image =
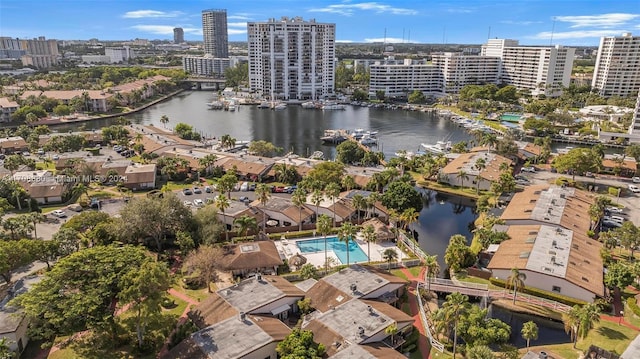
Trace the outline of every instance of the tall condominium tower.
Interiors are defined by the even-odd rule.
[[[617,96],[624,97],[636,95],[640,89],[640,36],[634,36],[630,33],[625,33],[618,37],[602,37],[599,45],[592,83],[592,89],[597,92],[600,96],[607,97]]]
[[[228,43],[227,20],[227,14],[225,9],[219,10],[211,10],[202,10],[202,17],[203,33],[205,54],[210,54],[217,58],[228,58]]]
[[[490,39],[487,44],[482,45],[482,56],[500,56],[499,81],[505,84],[512,85],[521,90],[529,90],[532,95],[559,96],[562,92],[563,87],[569,87],[571,72],[576,48],[565,48],[561,46],[538,47],[518,45],[518,41],[503,39]]]
[[[335,51],[335,24],[325,23],[318,23],[313,19],[305,21],[300,17],[290,18],[284,17],[279,20],[271,19],[265,22],[248,22],[248,38],[249,80],[251,90],[260,92],[272,100],[287,100],[294,99],[301,100],[325,98],[334,93]]]
[[[26,51],[25,55],[21,57],[22,62],[24,66],[30,65],[39,68],[46,68],[51,67],[59,63],[59,54],[57,40],[47,40],[42,36],[29,40],[19,40],[21,49]]]
[[[183,28],[178,27],[173,29],[174,40],[173,41],[174,43],[179,44],[184,42],[184,32]]]

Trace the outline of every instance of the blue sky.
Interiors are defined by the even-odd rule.
[[[623,32],[640,33],[640,0],[412,0],[361,1],[355,0],[332,1],[318,0],[248,0],[209,1],[187,0],[0,0],[0,36],[27,38],[42,36],[58,39],[77,39],[126,40],[135,38],[158,39],[172,39],[172,27],[183,27],[186,40],[202,40],[201,11],[205,9],[218,8],[227,10],[229,41],[246,41],[246,22],[286,16],[300,16],[307,19],[336,24],[336,40],[340,42],[381,42],[386,36],[387,42],[449,43],[482,44],[490,37],[519,39],[521,44],[536,45],[560,44],[565,45],[598,45],[600,35],[619,35]]]

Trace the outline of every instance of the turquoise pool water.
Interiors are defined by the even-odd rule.
[[[327,251],[333,251],[341,262],[343,264],[347,263],[347,250],[345,243],[340,241],[337,237],[327,237]],[[296,241],[296,244],[302,253],[309,253],[324,252],[324,238],[320,238],[316,239]],[[353,241],[349,241],[349,263],[368,262],[368,257],[360,247]]]
[[[510,122],[518,122],[521,118],[522,116],[518,114],[503,114],[502,116],[501,114],[500,120]]]

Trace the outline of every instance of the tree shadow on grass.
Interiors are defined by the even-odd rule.
[[[604,337],[605,337],[612,340],[621,340],[628,339],[627,335],[617,330],[606,327],[601,327],[597,329],[597,332]]]

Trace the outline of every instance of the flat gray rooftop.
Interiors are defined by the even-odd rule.
[[[237,315],[233,317],[203,329],[193,334],[192,339],[201,349],[205,353],[211,358],[240,358],[249,353],[273,341],[273,338],[266,333],[256,324],[247,317],[241,321]]]
[[[297,283],[296,282],[295,286],[304,292],[306,292],[318,281],[315,279],[311,278]]]
[[[393,319],[373,309],[369,309],[368,305],[358,299],[353,299],[345,303],[316,317],[316,319],[347,340],[353,343],[363,343],[370,337],[380,332],[393,323]]]
[[[561,218],[567,202],[566,197],[573,196],[575,192],[575,189],[568,187],[564,188],[553,186],[548,189],[540,192],[540,195],[536,202],[536,206],[532,211],[531,219],[554,224],[560,224]]]
[[[546,225],[541,225],[537,234],[532,234],[529,240],[535,241],[533,247],[528,255],[528,259],[526,269],[562,278],[565,277],[567,269],[573,236],[573,231]],[[527,253],[520,253],[523,256]]]
[[[17,296],[28,291],[32,286],[42,280],[42,276],[35,276],[31,276],[25,277],[15,283],[7,296],[0,301],[0,334],[13,332],[18,328],[24,317],[24,314],[21,308],[13,306],[9,306],[8,302]]]
[[[253,310],[268,304],[276,300],[285,296],[286,294],[266,280],[259,280],[255,278],[251,278],[243,281],[236,285],[219,290],[217,293],[231,305],[239,311],[248,313]]]
[[[386,285],[389,281],[377,275],[358,265],[353,265],[322,279],[343,292],[355,297],[361,297],[369,293]],[[351,287],[354,283],[356,287],[356,292],[352,291]]]
[[[345,347],[341,349],[335,354],[328,359],[351,359],[355,358],[362,359],[377,359],[375,356],[363,348],[359,345],[352,344]]]

